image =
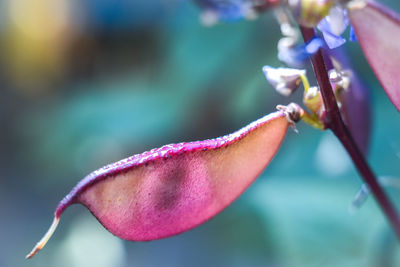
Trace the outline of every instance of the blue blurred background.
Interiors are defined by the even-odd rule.
[[[299,123],[299,135],[290,130],[279,152],[267,170],[236,202],[216,217],[196,229],[172,238],[150,242],[130,242],[121,240],[106,231],[83,206],[73,206],[66,211],[56,232],[44,250],[32,260],[26,261],[25,256],[49,227],[58,201],[86,174],[108,163],[168,143],[205,139],[227,134],[274,110],[276,105],[300,100],[301,91],[289,99],[278,95],[266,81],[261,70],[263,65],[281,66],[276,57],[276,44],[280,37],[279,27],[270,11],[256,20],[225,23],[206,28],[199,21],[200,11],[189,0],[0,0],[0,181],[0,267],[39,266],[73,267],[78,266],[114,267],[147,266],[400,266],[399,246],[388,224],[372,198],[358,211],[351,215],[347,209],[362,182],[343,149],[330,132],[321,132]],[[373,124],[369,161],[378,175],[400,177],[400,115],[390,103],[364,59],[357,43],[348,43],[349,57],[371,91]],[[399,190],[388,188],[388,193],[400,208]],[[395,0],[383,2],[400,12],[400,5]]]

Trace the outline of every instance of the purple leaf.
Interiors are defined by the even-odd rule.
[[[367,87],[365,85],[353,70],[351,80],[351,84],[349,90],[345,94],[344,107],[344,119],[349,128],[350,131],[362,153],[366,155],[368,152],[371,130],[371,114],[369,94]]]
[[[74,189],[61,201],[56,210],[54,222],[47,233],[26,258],[32,257],[43,247],[53,233],[64,210],[72,204],[80,203],[86,206],[96,217],[102,225],[115,235],[126,240],[140,241],[157,239],[175,235],[193,228],[214,216],[234,201],[261,173],[276,153],[287,131],[289,123],[282,111],[277,111],[260,119],[232,134],[209,140],[167,145],[150,151],[139,154],[109,165],[93,172],[80,181]]]
[[[400,77],[399,73],[400,65],[400,16],[396,13],[381,4],[371,2],[367,2],[363,5],[350,5],[348,13],[357,38],[366,57],[372,69],[395,107],[400,111]]]

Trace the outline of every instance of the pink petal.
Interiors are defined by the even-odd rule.
[[[367,2],[364,7],[358,7],[354,5],[349,8],[349,15],[351,23],[354,28],[357,38],[366,57],[372,69],[392,102],[400,112],[400,77],[399,73],[400,65],[400,16],[396,13],[381,4],[371,2]]]
[[[234,133],[219,138],[196,142],[173,144],[139,154],[109,165],[93,172],[80,181],[77,185],[59,204],[55,213],[55,221],[50,230],[27,257],[29,258],[36,254],[45,244],[54,230],[60,216],[67,207],[75,203],[80,203],[88,207],[104,227],[117,236],[129,240],[141,241],[157,239],[175,235],[195,227],[214,216],[235,200],[260,174],[271,160],[277,151],[287,131],[289,124],[283,112],[279,111],[262,118]]]

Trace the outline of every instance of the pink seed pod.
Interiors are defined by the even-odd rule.
[[[357,38],[366,57],[370,65],[388,96],[396,108],[400,111],[400,76],[398,72],[400,68],[400,15],[380,4],[373,2],[366,2],[362,1],[349,4],[348,12],[351,23],[354,28]]]
[[[86,206],[106,229],[118,237],[133,241],[145,241],[163,238],[178,234],[193,228],[213,217],[234,201],[261,173],[275,155],[286,133],[290,123],[286,117],[288,113],[284,111],[278,111],[264,117],[233,133],[222,137],[201,141],[166,145],[122,160],[104,167],[91,173],[78,183],[66,197],[58,204],[52,226],[27,257],[31,258],[44,246],[54,231],[64,210],[72,204],[80,203]]]

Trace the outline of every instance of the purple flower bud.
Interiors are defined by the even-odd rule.
[[[350,70],[343,70],[341,64],[336,58],[332,57],[330,59],[334,68],[330,69],[328,73],[330,82],[331,82],[332,88],[334,88],[334,90],[338,89],[347,91],[350,85],[352,73]]]
[[[325,41],[330,49],[338,47],[345,43],[346,41],[341,35],[346,29],[349,23],[346,10],[338,6],[336,6],[331,8],[329,14],[319,23],[317,27],[322,33]]]
[[[277,4],[281,1],[279,0],[227,0],[194,0],[204,11],[202,15],[202,20],[206,25],[210,25],[214,24],[219,21],[233,21],[245,18],[250,19],[255,18],[258,12],[258,11],[266,9],[271,6]]]
[[[357,39],[354,28],[352,25],[350,28],[349,40],[352,42],[357,42]]]
[[[285,68],[273,68],[269,66],[264,66],[263,71],[267,80],[274,88],[277,92],[285,96],[288,96],[294,92],[299,86],[301,82],[301,75],[305,75],[306,71],[304,70]]]
[[[278,59],[283,62],[292,67],[301,67],[309,57],[317,52],[320,48],[324,47],[324,41],[317,37],[313,39],[308,43],[299,45],[293,45],[293,42],[290,41],[289,38],[285,37],[280,40],[278,44]]]
[[[252,0],[229,0],[225,1],[219,0],[194,0],[205,10],[206,14],[214,14],[218,20],[223,20],[228,21],[240,19],[244,17],[251,10],[252,6]]]
[[[346,54],[342,49],[337,49],[333,50],[325,50],[326,54],[324,55],[327,68],[330,69],[330,77],[333,87],[337,85],[341,86],[345,89],[348,87],[343,93],[341,97],[342,106],[341,107],[342,116],[357,144],[363,153],[366,154],[368,150],[371,128],[371,120],[370,99],[369,88],[360,78],[356,71],[353,70]],[[340,78],[334,79],[333,72],[336,72]]]

